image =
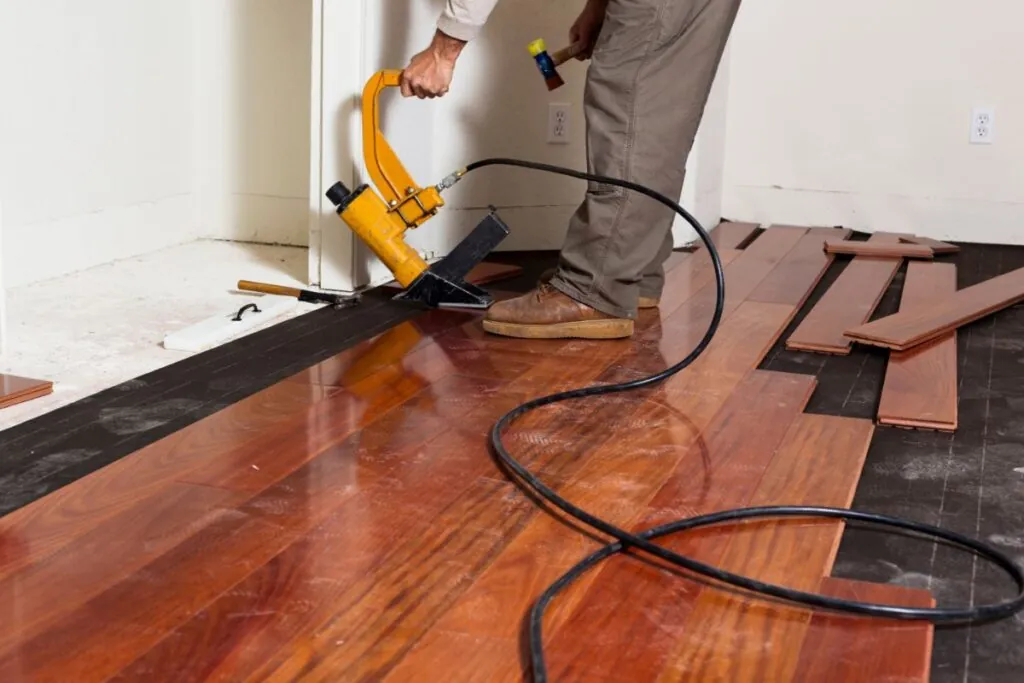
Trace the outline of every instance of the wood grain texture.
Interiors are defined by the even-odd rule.
[[[851,261],[836,280],[822,296],[786,341],[786,349],[846,355],[850,353],[852,341],[843,334],[846,330],[869,319],[902,263],[902,259],[889,259],[858,256]],[[871,242],[898,242],[898,236],[876,233],[870,238]]]
[[[824,252],[821,248],[822,241],[828,239],[844,239],[852,232],[848,229],[830,228],[812,228],[803,235],[792,250],[780,261],[778,265],[756,288],[749,296],[749,300],[766,303],[781,303],[801,308],[833,261],[835,256]],[[775,225],[768,230],[775,229]]]
[[[549,659],[553,680],[574,681],[593,679],[614,680],[617,672],[629,670],[636,680],[653,680],[677,637],[684,598],[695,590],[695,584],[669,572],[662,573],[644,560],[617,558],[590,572],[562,597],[546,621]],[[678,463],[667,476],[662,475],[658,492],[644,491],[644,495],[632,503],[629,516],[620,513],[616,522],[634,530],[654,526],[651,509],[664,521],[746,504],[755,489],[759,471],[763,472],[793,421],[806,405],[815,384],[812,378],[754,371],[742,382],[710,423],[678,458]],[[715,562],[714,548],[703,546],[697,551],[701,560]],[[616,648],[594,648],[595,642],[616,642]],[[563,612],[577,604],[568,619]],[[658,542],[675,547],[664,539]]]
[[[521,629],[527,607],[555,576],[604,542],[543,511],[497,469],[486,440],[493,421],[519,403],[563,389],[612,382],[665,368],[687,354],[703,333],[715,300],[708,254],[695,251],[670,263],[661,307],[640,312],[634,339],[613,341],[504,339],[481,332],[478,313],[430,312],[359,345],[73,485],[0,522],[0,542],[15,540],[24,552],[0,555],[0,596],[13,596],[11,615],[0,626],[0,681],[315,681],[524,680]],[[731,295],[719,334],[693,367],[648,390],[546,406],[517,420],[504,439],[517,458],[578,504],[629,528],[640,529],[668,519],[758,501],[845,500],[860,468],[841,435],[796,426],[830,419],[801,415],[815,378],[755,370],[828,263],[819,243],[815,260],[807,251],[810,233],[801,228],[771,228],[741,249],[723,249]],[[682,646],[706,596],[706,586],[630,556],[600,566],[562,596],[549,615],[549,662],[561,672],[555,680],[622,680],[623,667],[649,681],[692,654]],[[769,542],[792,564],[812,557],[821,577],[834,554],[838,525],[778,525],[695,531],[663,542],[704,560],[741,562],[744,547],[761,559]],[[764,632],[730,616],[718,635],[733,627],[738,651],[770,653],[769,643],[798,637],[751,602]],[[756,301],[761,284],[770,283],[780,300]],[[822,441],[828,441],[829,467],[821,467]],[[763,660],[767,671],[791,665]],[[803,633],[814,624],[800,616]]]
[[[53,383],[49,381],[23,377],[14,375],[0,373],[0,409],[15,405],[48,395],[53,392]]]
[[[812,617],[801,649],[794,681],[833,681],[837,683],[859,683],[869,681],[884,681],[894,683],[926,683],[929,679],[934,626],[925,622],[904,622],[819,612]],[[935,606],[935,600],[928,591],[895,586],[828,577],[821,580],[818,592],[833,597],[857,601],[908,607],[929,608]]]
[[[961,250],[959,246],[930,238],[913,235],[904,235],[900,234],[900,239],[907,243],[924,245],[930,247],[936,255],[941,255],[958,253]]]
[[[659,681],[731,681],[792,680],[810,612],[716,586],[705,586],[699,591]],[[749,504],[755,506],[786,503],[843,507],[850,505],[873,432],[872,421],[803,414],[798,417],[769,465]],[[741,574],[803,590],[815,590],[822,575],[830,571],[842,528],[841,522],[793,519],[776,521],[758,521],[717,529],[712,533],[728,535],[727,545],[718,566]],[[822,467],[817,456],[828,452],[829,467]]]
[[[903,258],[930,259],[934,258],[934,252],[928,245],[915,244],[898,241],[892,243],[839,240],[825,240],[824,245],[824,251],[828,253],[861,256],[869,256],[883,258]]]
[[[978,284],[958,291],[943,300],[906,312],[900,312],[865,324],[849,327],[846,331],[846,336],[861,343],[899,350],[909,349],[942,336],[953,330],[1024,301],[1024,268],[1020,268]]]
[[[953,330],[930,342],[910,350],[890,352],[877,411],[878,423],[883,424],[946,431],[956,431],[958,418],[957,375],[957,332]],[[946,263],[914,263],[909,264],[902,295],[900,311],[908,313],[935,302],[943,302],[956,292],[956,265]]]
[[[713,242],[718,249],[744,249],[759,228],[758,224],[753,223],[733,222],[725,221],[716,226],[709,234]],[[703,248],[703,242],[698,240],[699,247]]]

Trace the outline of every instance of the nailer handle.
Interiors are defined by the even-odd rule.
[[[419,187],[410,176],[385,138],[380,128],[380,94],[387,88],[400,86],[402,72],[397,70],[381,70],[369,79],[364,89],[362,101],[362,116],[364,160],[372,181],[387,203],[401,203],[406,197],[419,191]]]

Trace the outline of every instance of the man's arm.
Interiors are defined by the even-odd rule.
[[[430,98],[441,96],[447,93],[452,80],[455,64],[466,43],[477,37],[499,0],[447,0],[437,24],[437,29],[430,45],[427,49],[414,56],[402,74],[401,87],[403,95]]]

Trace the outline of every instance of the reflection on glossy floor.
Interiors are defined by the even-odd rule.
[[[499,415],[528,398],[571,387],[639,376],[682,358],[699,339],[711,314],[714,291],[708,255],[700,251],[674,261],[660,310],[642,312],[635,339],[609,342],[511,340],[485,336],[474,313],[431,312],[238,403],[0,520],[0,681],[525,681],[520,640],[526,610],[547,584],[600,543],[541,510],[504,478],[488,454],[486,434]],[[692,369],[649,391],[545,408],[517,423],[507,440],[518,456],[579,505],[627,528],[639,529],[683,516],[751,504],[849,505],[873,431],[871,421],[804,414],[814,377],[755,370],[830,262],[819,246],[834,230],[769,229],[741,250],[723,243],[729,305],[718,338]],[[593,571],[553,606],[546,623],[548,660],[553,681],[694,680],[926,680],[931,643],[930,627],[817,615],[723,591],[632,557],[617,557]],[[842,529],[838,524],[791,521],[700,531],[663,541],[706,562],[804,589],[906,604],[932,604],[926,592],[827,578]]]

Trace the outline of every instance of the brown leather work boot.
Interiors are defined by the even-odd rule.
[[[648,309],[657,308],[660,302],[659,298],[647,297],[641,295],[638,299],[638,309]],[[553,268],[547,270],[542,273],[539,279],[539,284],[546,284],[551,280],[557,270]]]
[[[615,339],[629,337],[633,334],[634,324],[631,319],[615,318],[574,300],[545,283],[528,294],[512,299],[495,303],[489,310],[483,322],[484,329],[490,333],[504,336],[532,339],[578,338],[587,339]]]

